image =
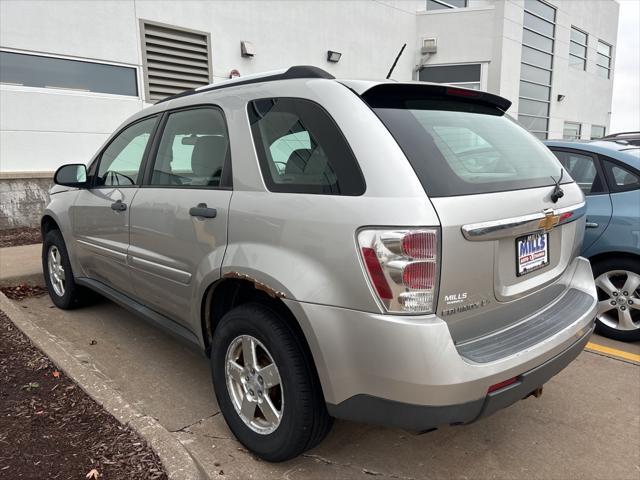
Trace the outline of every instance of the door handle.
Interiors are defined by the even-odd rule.
[[[586,222],[585,227],[588,228],[598,228],[599,226],[599,224],[594,222]]]
[[[211,218],[215,218],[217,215],[217,210],[214,208],[209,208],[206,203],[200,203],[195,207],[191,207],[189,211],[189,215],[196,217]]]
[[[126,211],[127,207],[127,205],[120,200],[117,200],[117,201],[111,204],[111,209],[115,211]]]

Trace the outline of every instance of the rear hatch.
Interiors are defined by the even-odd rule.
[[[584,198],[581,191],[554,156],[544,145],[505,114],[510,102],[500,97],[482,92],[435,85],[403,84],[380,84],[361,95],[387,127],[405,153],[438,214],[441,224],[441,265],[437,312],[447,323],[456,343],[480,337],[504,328],[545,307],[564,291],[565,285],[558,281],[579,252],[585,220],[578,221],[584,213]],[[559,199],[554,194],[563,191]]]

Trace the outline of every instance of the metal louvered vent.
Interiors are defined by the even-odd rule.
[[[176,28],[149,22],[141,21],[141,29],[143,37],[143,58],[147,101],[154,102],[190,89],[211,83],[210,38],[208,33]]]

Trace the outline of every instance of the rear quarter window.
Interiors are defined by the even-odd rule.
[[[344,136],[328,113],[318,104],[309,100],[296,98],[269,98],[248,102],[248,114],[253,138],[263,178],[268,189],[273,192],[299,193],[354,196],[363,194],[365,190],[365,182],[356,159]]]
[[[608,160],[603,160],[603,166],[611,181],[611,189],[616,192],[635,190],[640,189],[640,175],[629,168],[626,167]]]

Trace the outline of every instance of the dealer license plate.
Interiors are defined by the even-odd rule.
[[[517,261],[516,272],[517,276],[521,276],[546,266],[549,262],[548,233],[534,233],[516,239],[516,255]]]

